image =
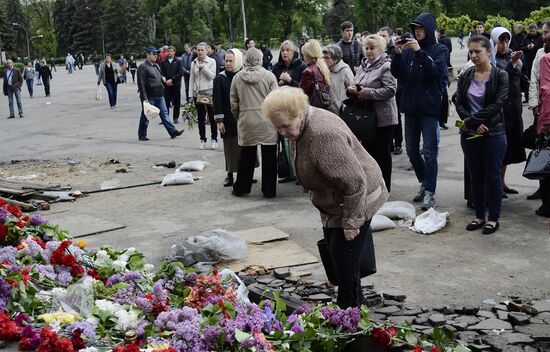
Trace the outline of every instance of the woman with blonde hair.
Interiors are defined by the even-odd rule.
[[[281,135],[292,141],[296,149],[294,161],[297,175],[303,187],[309,191],[312,203],[320,212],[324,237],[329,253],[327,260],[323,259],[323,264],[331,282],[338,286],[337,304],[340,308],[359,307],[364,303],[361,287],[361,262],[367,258],[373,266],[375,262],[374,246],[370,227],[371,219],[388,198],[388,195],[380,169],[375,161],[367,152],[342,119],[329,111],[310,106],[307,96],[298,88],[284,87],[271,92],[262,103],[263,115],[268,118]]]
[[[308,67],[303,72],[300,82],[300,86],[308,97],[311,105],[317,107],[325,109],[329,109],[330,105],[330,86],[331,78],[328,66],[322,57],[322,49],[318,41],[313,39],[310,39],[303,45],[301,50]]]

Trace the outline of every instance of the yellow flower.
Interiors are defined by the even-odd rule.
[[[76,243],[78,247],[82,248],[86,247],[87,243],[83,240],[77,240]]]
[[[62,324],[65,325],[73,324],[79,317],[80,316],[76,313],[55,312],[57,313],[49,313],[41,315],[38,318],[49,324],[58,321]]]
[[[160,350],[158,351],[166,350],[171,346],[167,343],[162,344],[152,343],[147,346],[148,349],[155,350]]]

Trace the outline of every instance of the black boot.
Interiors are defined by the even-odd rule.
[[[228,173],[226,178],[224,182],[224,187],[229,187],[233,185],[234,181],[233,177],[233,173]]]

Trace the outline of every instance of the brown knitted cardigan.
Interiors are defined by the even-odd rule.
[[[345,123],[336,115],[328,111],[314,107],[309,107],[302,121],[300,135],[295,144],[295,152],[294,159],[297,175],[301,183],[310,193],[311,199],[315,207],[319,209],[324,227],[329,228],[344,228],[351,229],[360,227],[375,214],[388,198],[388,194],[378,164],[366,151]]]

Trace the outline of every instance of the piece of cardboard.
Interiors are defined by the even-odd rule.
[[[73,238],[83,237],[117,230],[125,228],[126,225],[117,223],[109,220],[102,219],[86,214],[73,214],[67,214],[49,215],[48,219],[50,223],[59,225],[60,229],[68,231],[69,235]]]
[[[290,235],[272,226],[267,227],[256,228],[235,232],[238,236],[244,239],[249,243],[254,244],[259,244],[272,241],[288,239]]]
[[[268,242],[260,245],[254,244],[249,244],[248,249],[248,258],[235,261],[223,262],[216,265],[219,268],[229,268],[235,272],[238,272],[250,265],[260,265],[269,269],[273,269],[283,267],[290,267],[314,263],[318,263],[318,259],[313,255],[305,250],[292,240],[279,240],[281,241]]]

